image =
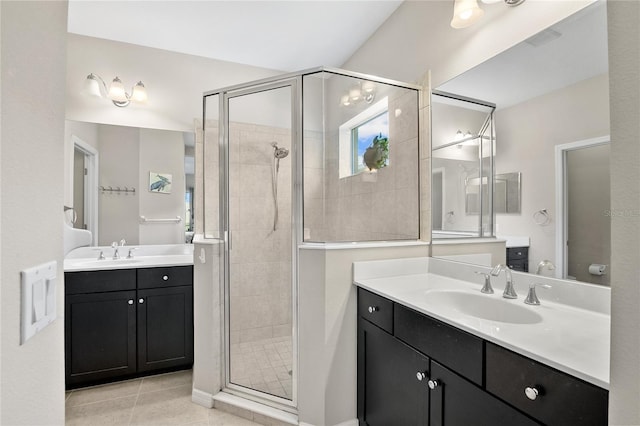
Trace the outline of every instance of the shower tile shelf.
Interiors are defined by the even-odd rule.
[[[72,388],[133,377],[155,372],[188,368],[193,364],[193,266],[188,266],[69,272],[65,272],[65,320],[66,388]]]

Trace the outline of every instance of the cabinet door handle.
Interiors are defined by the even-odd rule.
[[[421,381],[426,378],[426,376],[425,372],[420,372],[420,371],[416,373],[416,377],[418,381]]]
[[[166,281],[170,278],[166,275],[165,275],[161,278],[165,281]]]
[[[428,386],[431,390],[435,390],[436,388],[440,386],[440,384],[439,380],[435,379],[434,380],[430,380],[427,382]]]
[[[379,309],[377,306],[369,306],[368,308],[368,312],[372,314],[380,310]]]
[[[540,393],[538,389],[536,387],[532,386],[530,387],[526,387],[524,391],[524,392],[528,399],[533,400],[531,401],[536,400]]]
[[[133,299],[129,299],[128,302],[129,305],[133,305],[134,304],[134,300]]]
[[[138,302],[140,303],[138,304],[143,304],[144,303],[144,299],[142,298],[140,298]]]

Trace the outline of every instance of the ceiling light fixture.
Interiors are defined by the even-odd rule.
[[[132,101],[140,103],[146,102],[148,98],[147,91],[141,80],[132,89],[131,94],[127,93],[121,80],[117,77],[114,78],[108,89],[104,80],[98,75],[91,73],[85,79],[83,92],[88,95],[103,98],[109,98],[116,107],[127,107]]]
[[[454,7],[453,16],[450,24],[452,28],[459,29],[469,27],[483,16],[484,12],[478,5],[477,0],[454,0]],[[485,4],[492,4],[502,2],[509,6],[516,7],[526,0],[480,0]]]

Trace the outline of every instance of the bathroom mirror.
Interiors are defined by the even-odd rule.
[[[598,1],[560,22],[436,88],[436,92],[444,92],[464,98],[479,99],[495,105],[495,142],[493,203],[495,219],[494,235],[507,241],[507,247],[528,246],[528,270],[534,274],[540,261],[549,260],[556,264],[556,270],[542,270],[544,275],[608,285],[609,268],[604,275],[592,274],[593,265],[609,265],[610,222],[605,215],[609,210],[608,149],[594,150],[595,155],[587,155],[586,149],[596,146],[608,146],[609,110],[606,2]],[[456,184],[466,203],[457,222],[478,219],[477,194],[483,193],[481,176],[466,176]],[[434,224],[433,241],[438,244],[439,236]],[[469,170],[469,163],[460,163],[459,169]],[[463,133],[467,131],[466,125],[455,123]],[[431,208],[435,212],[439,207],[437,198]],[[587,189],[574,189],[572,181]],[[434,139],[434,163],[438,147]],[[569,155],[584,149],[584,155]],[[446,235],[451,238],[469,235]],[[434,116],[433,127],[438,125]]]
[[[70,177],[70,187],[76,219],[74,227],[91,229],[96,237],[91,244],[103,246],[124,239],[127,245],[172,244],[191,242],[193,235],[193,204],[195,141],[194,133],[80,122],[67,120],[65,124],[68,142]],[[164,178],[162,188],[156,183],[158,174]],[[70,214],[66,217],[71,220],[74,215]]]

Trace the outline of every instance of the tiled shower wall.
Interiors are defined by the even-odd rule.
[[[343,178],[339,178],[339,144],[337,127],[327,132],[326,143],[323,144],[322,131],[304,131],[304,200],[305,204],[304,215],[305,241],[357,241],[417,239],[419,226],[418,153],[418,119],[417,98],[414,92],[405,93],[394,99],[389,98],[389,165],[372,174],[366,172]]]

